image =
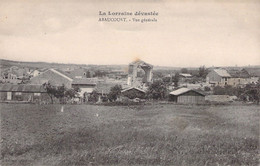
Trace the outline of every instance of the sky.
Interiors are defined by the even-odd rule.
[[[221,66],[233,66],[260,65],[260,0],[232,0],[227,2],[223,0],[123,0],[112,0],[108,1],[104,0],[97,1],[93,0],[66,0],[62,1],[54,0],[0,0],[0,58],[4,59],[22,61],[35,61],[83,64],[127,64],[137,59],[141,59],[151,64],[155,65],[176,67]],[[98,21],[100,17],[107,17],[99,15],[99,11],[108,12],[134,12],[138,11],[145,12],[158,12],[158,16],[127,16],[127,19],[138,18],[156,18],[157,22],[142,23],[130,21],[126,22],[102,22]]]

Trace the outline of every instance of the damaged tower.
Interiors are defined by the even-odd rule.
[[[137,86],[141,83],[145,85],[152,82],[153,72],[152,74],[153,66],[140,60],[138,60],[129,64],[128,71],[128,79],[127,84],[130,86]],[[137,77],[137,72],[140,67],[145,73],[144,77],[142,81],[143,82],[138,82]]]

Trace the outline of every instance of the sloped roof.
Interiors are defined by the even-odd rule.
[[[48,69],[55,72],[61,75],[66,78],[70,79],[71,81],[73,78],[74,77],[67,72],[63,71],[59,69]]]
[[[248,72],[241,70],[236,70],[232,69],[234,70],[228,70],[228,73],[232,76],[230,77],[239,78],[249,78],[250,76],[248,73]]]
[[[35,93],[40,92],[46,92],[46,91],[42,85],[25,84],[13,85],[15,84],[0,84],[0,91],[5,92],[37,92]]]
[[[130,87],[125,89],[124,89],[120,92],[124,92],[132,89],[135,89],[144,93],[146,92],[142,89],[135,87]]]
[[[109,90],[116,85],[117,85],[119,84],[111,83],[98,83],[95,89],[95,91],[99,92],[97,93],[102,93],[107,94],[111,91]]]
[[[182,94],[186,93],[190,91],[193,91],[201,95],[205,96],[205,94],[203,94],[203,93],[196,90],[185,88],[182,88],[175,90],[171,92],[170,91],[170,95],[173,95],[178,96]]]
[[[260,77],[260,68],[244,68],[243,70],[247,71],[250,76],[256,77]]]
[[[219,76],[224,77],[231,77],[231,75],[226,71],[228,70],[222,69],[214,69],[214,70]]]
[[[192,75],[187,73],[181,73],[178,75],[182,76],[187,77],[192,77]]]
[[[90,85],[96,85],[96,84],[93,80],[85,78],[79,79],[75,78],[74,80],[73,78],[72,84],[78,84],[87,85],[85,84]]]

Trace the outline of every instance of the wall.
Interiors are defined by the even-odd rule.
[[[209,83],[216,83],[216,86],[220,81],[221,83],[221,78],[215,71],[211,71],[210,74],[209,72],[206,78],[206,82]]]

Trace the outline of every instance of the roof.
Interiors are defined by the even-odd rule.
[[[188,77],[192,77],[192,75],[191,74],[183,73],[178,74],[181,76]]]
[[[8,92],[6,91],[11,92],[46,92],[46,91],[42,85],[25,84],[13,85],[15,84],[0,84],[0,91],[4,92]]]
[[[72,84],[76,84],[87,85],[96,85],[96,84],[93,80],[89,79],[88,79],[82,78],[84,79],[73,79]]]
[[[244,68],[243,70],[248,72],[249,75],[255,77],[260,77],[260,68]]]
[[[57,69],[48,69],[68,79],[71,81],[73,80],[73,77],[68,73],[64,71]],[[47,69],[47,71],[48,71],[48,70]]]
[[[243,70],[236,70],[232,69],[234,70],[228,70],[228,73],[232,76],[230,77],[239,78],[248,78],[251,76],[248,74],[249,73]]]
[[[97,90],[97,93],[102,93],[107,94],[111,91],[109,90],[116,85],[118,84],[112,83],[98,83],[95,89],[96,92]]]
[[[214,69],[214,70],[219,76],[224,77],[231,77],[231,75],[226,71],[228,70],[222,69]]]
[[[124,92],[132,89],[135,89],[144,93],[146,92],[142,89],[135,87],[130,87],[125,89],[124,89],[120,92]]]
[[[171,92],[170,91],[170,95],[175,95],[176,96],[186,93],[190,91],[193,91],[201,95],[205,96],[205,94],[203,94],[203,93],[196,90],[185,88],[181,88],[176,90],[175,90]]]

